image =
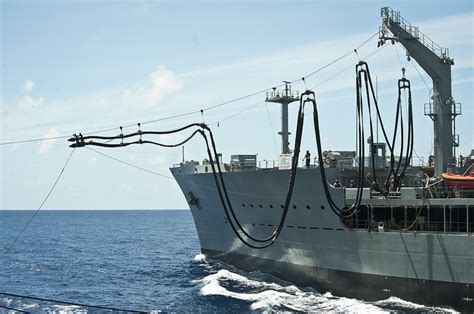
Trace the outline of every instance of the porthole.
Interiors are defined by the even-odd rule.
[[[324,210],[325,208],[325,206],[323,205],[321,205],[321,209]]]
[[[281,205],[281,208],[284,208],[284,205]]]
[[[306,205],[306,209],[310,209],[310,205]]]
[[[273,208],[273,205],[269,205],[270,208]]]
[[[298,207],[295,205],[293,205],[293,209],[296,209]]]
[[[242,204],[242,207],[246,207],[246,205],[244,204]]]
[[[260,204],[259,207],[262,208],[264,207]]]
[[[255,206],[253,204],[249,204],[251,205],[249,206],[253,208]]]

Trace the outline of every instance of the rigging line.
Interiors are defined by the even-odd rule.
[[[206,107],[202,109],[179,114],[173,115],[167,117],[150,120],[140,123],[143,124],[148,124],[172,119],[186,116],[194,114],[201,113],[201,111],[207,111],[215,109],[247,98],[252,97],[270,90],[274,87],[278,88],[284,86],[284,84],[279,84],[279,85],[268,88],[255,92],[214,105]],[[69,137],[69,135],[63,135],[65,136],[50,137],[30,139],[14,141],[0,143],[0,146],[21,143],[35,142],[40,141],[54,139],[59,139]],[[319,72],[337,62],[353,53],[355,51],[350,51],[340,57],[320,68],[312,72],[304,77],[309,77]],[[83,133],[84,135],[89,134],[94,134],[101,133],[109,131],[116,130],[116,126],[111,128],[102,129]],[[377,32],[357,47],[356,50],[359,49],[370,41],[374,37],[379,33]],[[137,125],[135,124],[128,124],[122,127],[127,128],[132,127]],[[291,84],[302,80],[302,78],[291,81]]]
[[[67,301],[55,300],[47,298],[43,298],[24,295],[15,294],[2,292],[0,290],[0,295],[4,295],[6,296],[33,300],[54,303],[69,305],[77,306],[82,307],[99,309],[106,310],[121,312],[140,313],[147,313],[146,311],[132,310],[128,309],[124,309],[112,307],[103,306],[86,304],[82,303],[68,302]]]
[[[366,44],[377,35],[379,34],[378,30],[377,32],[366,40],[361,44],[354,49],[348,52],[334,60],[325,65],[310,73],[303,77],[307,78],[314,75],[330,66],[339,61],[354,53],[355,52]],[[303,79],[300,79],[302,78],[291,81],[292,84]]]
[[[423,82],[429,92],[431,92],[432,89],[429,86],[426,82],[425,80],[418,69],[418,68],[415,63],[416,62],[411,62],[412,66],[413,66]]]
[[[4,255],[8,253],[20,237],[25,231],[29,225],[30,224],[49,198],[55,188],[66,168],[75,150],[75,148],[74,148],[69,155],[67,159],[56,180],[46,196],[43,201],[39,207],[24,226],[21,231],[10,245],[4,252]]]
[[[349,55],[353,53],[353,51],[351,51],[328,64],[313,72],[305,77],[306,78],[317,73],[318,72],[344,58]],[[250,106],[237,113],[230,116],[219,121],[217,122],[222,122],[226,120],[230,119],[262,103],[263,102],[258,103]],[[337,76],[348,69],[353,67],[353,65],[351,65],[346,68],[345,68],[341,71],[330,77],[326,80],[316,85],[313,89],[323,84]],[[384,45],[385,46],[378,47],[370,54],[365,57],[364,60],[366,60],[367,59],[386,46]],[[363,46],[367,43],[379,33],[377,32],[364,42],[355,49],[357,49],[361,48]],[[292,83],[302,80],[300,79],[290,82]],[[283,86],[283,84],[281,84],[276,88]],[[206,108],[202,110],[208,110]],[[268,90],[263,91],[264,92]],[[251,95],[254,96],[254,94]],[[268,111],[268,106],[267,109]]]
[[[23,143],[35,142],[47,140],[60,139],[70,137],[70,135],[66,135],[62,136],[48,137],[43,138],[39,138],[23,140],[14,141],[4,142],[0,143],[0,146],[7,145]]]
[[[309,90],[313,90],[317,88],[338,76],[344,72],[348,70],[353,68],[353,64],[350,65],[344,68],[340,71],[331,76],[325,80],[317,84],[312,88]],[[362,61],[367,61],[370,57],[374,55],[384,48],[388,46],[386,45],[382,45],[384,46],[378,47],[376,49],[366,56],[362,58]]]
[[[381,46],[381,47],[376,49],[371,53],[363,58],[362,61],[365,61],[372,56],[384,49],[387,45],[383,45],[385,46]]]
[[[416,151],[414,147],[413,150],[415,155],[421,163],[422,166],[424,166],[424,162],[423,157],[420,157],[418,153]]]
[[[207,111],[221,107],[228,104],[242,100],[248,98],[261,94],[272,89],[273,87],[272,88],[269,88],[258,91],[247,95],[236,98],[222,103],[207,107],[202,109],[203,111]],[[274,87],[278,88],[284,86],[284,83],[274,86]]]
[[[245,230],[238,220],[232,208],[221,170],[217,151],[213,135],[211,130],[206,124],[201,124],[193,123],[175,130],[159,132],[155,131],[148,131],[116,136],[114,138],[127,138],[147,134],[165,134],[176,133],[192,127],[199,127],[190,137],[179,143],[171,145],[166,145],[169,147],[182,145],[193,138],[197,133],[201,134],[205,141],[208,155],[217,189],[221,202],[226,213],[227,218],[236,236],[247,246],[258,249],[262,249],[271,246],[277,238],[283,227],[283,221],[279,224],[276,231],[268,239],[264,240],[257,239],[252,237]],[[81,137],[76,136],[68,141],[77,141],[70,147],[82,147],[87,145],[91,145],[107,147],[120,147],[137,144],[151,144],[163,146],[163,144],[155,142],[142,140],[117,144],[108,144],[91,141],[85,142],[84,139],[89,139],[93,138],[106,140],[114,137],[95,136]],[[247,237],[253,241],[258,242],[263,242],[272,241],[262,246],[253,245],[244,239],[239,230]],[[291,198],[291,194],[287,194],[287,200],[285,204],[285,212],[282,218],[284,222],[289,206],[289,198]],[[292,172],[296,173],[296,169],[298,161],[296,152],[296,157],[293,161]],[[239,229],[237,230],[232,219],[229,215],[227,204]],[[212,144],[212,153],[205,131],[208,130],[210,141]],[[291,180],[289,190],[292,191],[294,182],[294,174]],[[215,159],[219,175],[218,179],[216,169],[214,164]],[[303,127],[298,122],[297,130]],[[300,142],[296,141],[294,145],[300,145]]]
[[[57,139],[68,138],[72,137],[69,135],[65,135],[63,136],[49,137],[24,140],[13,141],[0,143],[0,146],[20,143],[35,142],[39,141]],[[148,124],[168,120],[193,114],[201,113],[199,109],[195,111],[189,112],[160,118],[143,122],[140,124]],[[84,132],[83,135],[86,135],[102,133],[110,131],[117,130],[117,127],[108,128],[92,131]],[[123,128],[136,127],[136,124],[128,124],[122,127]]]
[[[30,312],[22,310],[15,308],[10,307],[3,305],[0,304],[0,308],[1,308],[11,311],[22,313],[30,313]]]
[[[218,121],[212,124],[221,123],[232,118],[241,114],[263,103],[265,103],[264,101],[260,101],[247,107],[240,111]]]
[[[89,147],[84,147],[94,152],[103,156],[111,159],[124,164],[143,171],[148,172],[155,175],[163,177],[169,179],[174,180],[174,178],[146,169],[127,162],[111,156],[94,149]]]
[[[398,60],[401,68],[403,68],[402,62],[401,60],[399,51],[397,45],[392,45],[395,49],[396,51]]]
[[[267,115],[269,122],[272,133],[272,137],[274,145],[275,152],[275,156],[278,157],[278,152],[277,145],[275,137],[276,132],[275,134],[274,130],[273,125],[270,112],[268,107],[268,103],[266,101],[265,104]]]
[[[314,75],[330,66],[348,56],[355,52],[354,51],[350,51],[340,57],[329,63],[310,73],[303,77],[306,78],[307,78]],[[293,83],[300,81],[302,79],[297,79],[293,81],[290,82]]]
[[[364,46],[366,44],[372,39],[379,34],[379,31],[378,31],[375,33],[369,38],[357,47],[355,49],[357,50]]]

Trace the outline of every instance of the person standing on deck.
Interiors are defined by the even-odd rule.
[[[311,155],[308,149],[305,155],[304,159],[306,163],[306,168],[309,168],[310,167],[310,163]]]

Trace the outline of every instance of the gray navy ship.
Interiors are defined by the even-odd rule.
[[[379,45],[399,43],[404,46],[409,57],[414,59],[433,80],[431,103],[425,104],[424,113],[434,124],[434,152],[426,166],[415,166],[412,161],[414,139],[413,116],[410,81],[403,76],[398,82],[398,99],[393,135],[386,133],[376,99],[368,65],[362,61],[356,65],[357,118],[357,151],[322,151],[316,95],[313,91],[292,92],[290,83],[285,83],[283,90],[274,89],[267,92],[266,101],[282,104],[282,149],[279,162],[257,161],[257,155],[232,155],[229,163],[222,163],[222,155],[218,154],[211,130],[207,125],[196,123],[174,130],[165,132],[143,131],[115,136],[93,136],[73,135],[71,148],[92,145],[104,147],[122,147],[134,144],[151,144],[169,147],[181,146],[196,135],[202,135],[207,145],[208,158],[202,162],[186,161],[172,167],[171,171],[186,198],[193,215],[202,251],[208,257],[224,261],[246,270],[257,270],[271,274],[299,285],[313,287],[321,292],[329,291],[336,295],[360,298],[368,301],[385,299],[394,296],[431,306],[449,306],[457,310],[474,311],[474,189],[473,153],[460,161],[455,158],[459,137],[455,132],[455,120],[461,113],[461,105],[454,101],[451,90],[451,67],[454,63],[447,49],[439,46],[389,7],[381,8],[382,25],[379,30]],[[305,109],[311,112],[317,147],[316,161],[305,155],[306,164],[300,165],[300,151]],[[143,136],[175,133],[194,129],[193,133],[182,142],[171,145],[145,140]],[[293,150],[289,148],[288,104],[300,101]],[[375,141],[373,125],[379,122],[385,138],[382,142]],[[402,95],[407,95],[407,109],[402,109]]]
[[[391,162],[386,143],[375,143],[369,138],[369,156],[357,157],[361,152],[343,151],[324,151],[321,158],[307,167],[291,166],[296,153],[289,150],[288,141],[288,104],[302,99],[287,84],[284,90],[274,90],[268,93],[266,101],[280,103],[282,108],[282,153],[278,163],[258,162],[257,155],[232,155],[230,163],[217,165],[220,157],[201,163],[191,161],[172,167],[171,171],[187,200],[193,215],[200,242],[202,253],[211,258],[222,260],[246,270],[259,270],[300,285],[313,287],[322,292],[329,291],[336,295],[360,298],[366,300],[379,300],[394,296],[426,305],[447,306],[466,311],[474,311],[474,239],[472,235],[474,224],[474,191],[470,174],[472,164],[469,156],[458,164],[454,154],[459,138],[453,132],[453,121],[461,112],[460,104],[454,102],[451,92],[451,67],[454,63],[448,49],[440,47],[389,7],[381,8],[382,26],[379,32],[379,45],[400,42],[433,80],[433,101],[425,106],[425,114],[434,122],[434,153],[427,167],[413,166],[409,159],[403,177],[394,176],[393,167],[403,168],[403,157]],[[374,182],[374,173],[380,178],[384,178],[391,173],[391,182]],[[289,181],[293,174],[294,180],[290,198],[288,203]],[[360,181],[360,171],[365,171],[365,179]],[[393,188],[394,181],[398,181],[398,186]],[[341,210],[335,212],[333,206]]]

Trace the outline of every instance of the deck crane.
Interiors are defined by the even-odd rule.
[[[415,59],[418,63],[431,78],[433,82],[432,94],[430,103],[425,104],[424,114],[430,117],[434,124],[434,151],[435,165],[434,172],[435,176],[439,176],[444,172],[452,172],[455,166],[455,153],[454,148],[459,146],[459,136],[453,133],[453,123],[456,117],[461,114],[461,105],[455,102],[452,97],[451,74],[451,66],[455,63],[449,56],[449,49],[440,47],[419,30],[418,26],[413,26],[400,16],[400,12],[392,10],[390,7],[383,7],[381,11],[382,25],[379,31],[379,45],[383,45],[386,41],[397,42],[401,43],[407,51],[407,57]]]

